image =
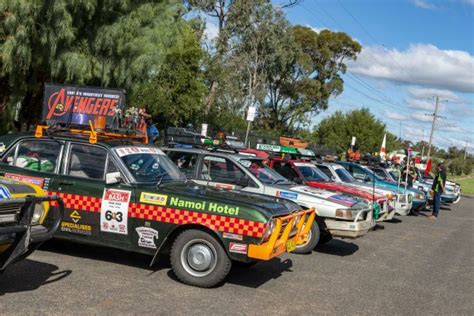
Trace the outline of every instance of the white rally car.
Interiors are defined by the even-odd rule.
[[[317,217],[310,232],[311,236],[307,244],[301,246],[297,251],[301,253],[311,251],[317,244],[329,241],[332,237],[353,238],[365,235],[375,224],[372,207],[357,198],[342,194],[296,184],[286,179],[275,171],[265,165],[262,159],[246,155],[232,154],[196,149],[174,148],[162,148],[166,153],[188,177],[197,183],[224,189],[239,190],[278,197],[291,200],[306,208],[315,208]]]
[[[356,180],[345,168],[340,165],[336,163],[324,162],[318,162],[314,164],[323,172],[335,181],[340,182],[371,192],[375,188],[369,183],[362,183]],[[394,191],[386,188],[376,187],[375,192],[382,195],[393,198],[389,205],[395,209],[395,213],[401,215],[407,215],[412,207],[412,201],[408,195],[403,193]],[[386,218],[386,220],[390,220],[392,218]]]

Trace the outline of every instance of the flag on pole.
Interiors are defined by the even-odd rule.
[[[428,176],[429,173],[431,169],[432,165],[432,161],[433,160],[429,159],[426,165],[426,170],[425,168],[424,175],[427,176]]]
[[[386,144],[386,134],[384,134],[384,136],[381,148],[380,149],[380,157],[384,160],[386,160],[386,154],[385,150]]]

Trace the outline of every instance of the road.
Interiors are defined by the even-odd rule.
[[[309,255],[285,255],[280,259],[258,264],[251,268],[234,267],[226,283],[215,289],[200,289],[177,283],[165,260],[152,269],[148,268],[149,257],[113,250],[55,241],[45,245],[26,260],[15,265],[0,276],[0,314],[94,314],[98,313],[141,314],[256,314],[454,314],[474,315],[474,254],[473,250],[474,198],[464,197],[459,204],[443,209],[438,221],[432,221],[423,216],[400,217],[394,223],[385,223],[385,229],[372,232],[358,240],[333,240]]]

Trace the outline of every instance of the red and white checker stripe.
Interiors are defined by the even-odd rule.
[[[171,208],[152,205],[139,203],[129,203],[129,217],[173,224],[177,225],[192,224],[199,224],[207,227],[213,230],[254,237],[262,237],[265,227],[265,223],[236,218],[232,217]],[[102,199],[100,198],[72,194],[59,192],[49,192],[50,195],[56,195],[62,198],[65,205],[65,208],[91,212],[100,212]]]

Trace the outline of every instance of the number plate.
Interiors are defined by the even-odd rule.
[[[296,248],[296,244],[293,240],[289,240],[288,242],[287,240],[287,247],[286,245],[287,251],[287,252],[291,252],[295,250]]]

